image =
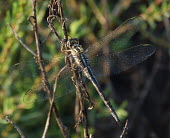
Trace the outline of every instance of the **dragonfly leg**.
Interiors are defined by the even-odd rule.
[[[82,121],[83,114],[81,110],[80,111],[78,117],[78,119],[74,127],[75,128],[79,126],[79,125]]]
[[[75,80],[73,76],[72,75],[71,79],[74,85],[75,85]]]
[[[61,49],[62,52],[66,52],[67,53],[72,51],[70,50],[65,50]]]
[[[87,108],[90,110],[92,110],[94,106],[94,102],[92,100],[89,93],[88,92],[86,86],[85,85],[81,80],[81,83],[83,91],[83,95],[88,102],[89,102],[90,106]]]

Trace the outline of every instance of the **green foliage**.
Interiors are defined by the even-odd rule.
[[[49,106],[46,102],[27,104],[23,103],[23,97],[27,88],[30,88],[33,84],[37,83],[39,78],[32,78],[28,80],[26,78],[22,79],[18,77],[22,72],[26,72],[30,71],[30,68],[23,70],[25,71],[18,70],[18,75],[17,77],[16,72],[9,72],[10,68],[16,63],[32,59],[34,58],[27,52],[16,39],[10,29],[6,24],[11,24],[21,38],[29,47],[35,51],[35,43],[34,36],[32,32],[32,28],[27,19],[28,17],[32,15],[32,7],[31,1],[23,0],[7,0],[3,3],[1,0],[0,3],[1,7],[0,14],[4,13],[6,14],[0,15],[1,24],[0,25],[0,137],[19,137],[18,134],[13,127],[6,123],[4,119],[6,115],[10,115],[17,124],[28,136],[25,137],[41,137],[46,119]],[[65,17],[73,20],[68,27],[70,37],[76,37],[84,41],[83,45],[87,45],[105,34],[107,30],[100,22],[89,3],[73,0],[74,1],[66,0],[63,3]],[[149,6],[150,10],[148,8],[148,3],[142,5],[139,3],[138,5],[141,9],[140,13],[143,14],[150,26],[154,29],[157,27],[157,21],[161,22],[164,17],[170,17],[170,3],[166,0],[160,5],[156,5],[153,1]],[[100,118],[111,117],[111,116],[100,98],[96,93],[92,85],[88,84],[88,88],[92,90],[91,96],[95,103],[95,109],[89,112],[89,124],[93,124],[90,128],[90,132],[94,133],[95,129],[94,126],[96,119]],[[71,129],[73,129],[74,124],[73,119],[75,93],[66,96],[66,98],[57,99],[57,105],[64,121],[69,125],[71,124]],[[49,1],[37,0],[37,16],[42,40],[44,40],[49,32],[48,25],[46,21],[46,17],[48,13],[47,6]],[[53,58],[54,56],[59,57],[61,56],[60,50],[60,46],[56,39],[55,35],[52,35],[47,41],[43,50],[43,57],[48,60]],[[129,102],[125,101],[118,105],[114,100],[114,96],[113,99],[110,98],[112,105],[114,106],[121,120],[125,120],[128,115],[126,108]],[[111,8],[108,2],[109,9],[108,10],[107,17],[109,21],[115,21],[110,23],[109,29],[114,28],[126,19],[120,19],[120,14],[117,18],[113,16],[113,11],[109,10]],[[61,134],[58,128],[56,128],[56,122],[52,120],[52,124],[49,131],[49,137],[61,137]],[[97,7],[101,14],[104,12],[103,5],[100,1],[96,5],[92,5]],[[61,26],[56,21],[55,26],[60,35],[62,33]],[[57,70],[62,67],[65,59],[61,58]],[[70,84],[65,85],[65,89],[58,88],[62,92],[67,91],[68,85],[71,90]],[[129,18],[129,14],[127,14],[125,10],[122,10],[124,18]],[[136,11],[130,10],[130,15],[135,16]],[[109,94],[108,90],[105,90],[105,92]],[[71,134],[76,137],[75,133]]]
[[[146,5],[142,5],[141,8],[141,10],[145,17],[147,22],[148,22],[150,26],[154,29],[156,28],[156,22],[160,22],[162,21],[164,17],[170,17],[170,4],[168,0],[164,0],[161,4],[157,5],[156,6],[155,2],[151,2],[148,8]]]

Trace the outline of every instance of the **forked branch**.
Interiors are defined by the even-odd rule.
[[[48,16],[47,20],[49,24],[50,29],[54,32],[57,38],[61,44],[61,49],[67,48],[66,43],[68,39],[67,30],[65,22],[65,20],[62,7],[60,0],[51,0],[49,6],[49,18]],[[80,121],[83,125],[84,131],[84,137],[87,138],[89,137],[88,131],[87,118],[87,113],[84,100],[85,99],[82,88],[80,84],[82,78],[79,77],[81,76],[80,74],[76,68],[73,62],[71,57],[68,55],[71,53],[67,52],[66,54],[67,60],[67,64],[68,62],[69,67],[71,67],[73,74],[74,81],[73,83],[75,84],[78,97],[80,106],[80,109],[78,117],[79,118],[77,123],[78,125]],[[64,37],[64,41],[61,41],[61,36],[60,38],[56,30],[53,25],[55,24],[53,23],[56,18],[60,23],[63,31]],[[90,102],[91,107],[93,106],[92,102]],[[89,97],[87,98],[90,99]],[[92,100],[88,100],[90,101]]]
[[[54,100],[52,94],[53,96],[53,93],[50,88],[50,87],[46,73],[45,68],[43,62],[42,55],[42,51],[41,47],[42,47],[39,36],[38,32],[38,28],[36,14],[36,0],[33,0],[32,2],[34,22],[33,20],[33,28],[36,41],[37,51],[37,60],[40,67],[42,77],[42,81],[44,86],[44,89],[47,91],[49,98],[50,103],[54,114],[57,122],[59,126],[61,133],[62,131],[63,136],[67,138],[68,136],[69,138],[68,134],[67,129],[62,122],[60,118],[56,107],[54,103]]]

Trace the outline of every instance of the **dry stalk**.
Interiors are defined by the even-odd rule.
[[[19,134],[20,134],[21,138],[25,138],[24,134],[23,133],[19,127],[8,117],[10,116],[6,116],[5,118],[7,122],[10,122],[16,129]]]
[[[65,20],[62,7],[60,0],[51,0],[49,6],[49,15],[47,19],[47,20],[49,24],[49,28],[50,28],[52,32],[54,32],[58,40],[61,44],[61,49],[66,49],[66,43],[68,39],[67,30],[65,22]],[[77,115],[76,117],[78,121],[76,126],[78,127],[80,122],[83,124],[84,132],[84,137],[87,138],[89,137],[88,130],[87,113],[87,111],[85,105],[84,99],[85,99],[84,95],[86,95],[82,92],[86,91],[85,87],[83,88],[81,75],[78,71],[78,67],[75,67],[75,66],[72,60],[74,60],[68,55],[71,53],[67,52],[66,55],[67,62],[71,68],[71,70],[73,74],[73,83],[75,84],[78,97],[78,104],[80,105],[80,109],[78,117]],[[60,36],[58,34],[55,28],[54,27],[54,22],[56,18],[60,23],[63,31],[64,37],[63,41]],[[86,99],[91,102],[90,103],[91,108],[93,104],[91,100],[90,100],[90,96],[86,93],[87,96]],[[78,106],[77,104],[76,106]]]

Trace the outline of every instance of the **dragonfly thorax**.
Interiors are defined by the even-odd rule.
[[[84,48],[83,50],[82,45],[79,45],[79,40],[76,38],[72,38],[68,40],[67,43],[67,47],[71,49],[73,51],[75,52],[73,53],[79,54],[84,52]]]

